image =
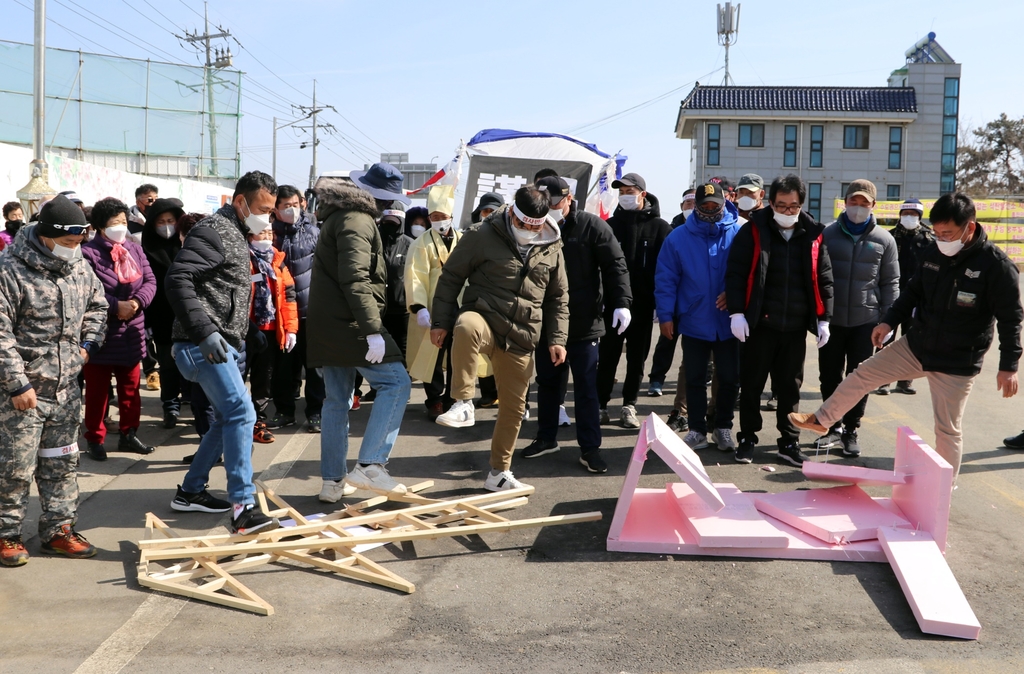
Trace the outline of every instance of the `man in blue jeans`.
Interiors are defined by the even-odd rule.
[[[401,349],[383,325],[387,299],[387,271],[383,242],[376,222],[395,200],[409,203],[402,190],[403,174],[387,163],[378,163],[366,171],[352,171],[351,182],[324,177],[316,185],[321,233],[313,261],[307,322],[307,369],[321,367],[326,393],[322,414],[321,465],[322,486],[319,501],[332,503],[360,488],[384,494],[404,494],[407,488],[392,478],[385,467],[398,434],[411,388]],[[351,472],[347,470],[349,419],[357,372],[377,391],[365,430],[356,467]]]
[[[190,231],[167,273],[165,288],[175,319],[172,331],[172,355],[183,378],[200,384],[216,414],[170,507],[178,511],[213,512],[232,511],[232,530],[243,535],[273,529],[279,524],[256,507],[251,456],[255,411],[238,367],[248,327],[251,285],[248,238],[270,227],[269,213],[274,209],[277,186],[272,176],[256,171],[245,174],[238,182],[231,202],[195,225]],[[228,482],[228,501],[213,497],[205,489],[212,467],[223,453]]]

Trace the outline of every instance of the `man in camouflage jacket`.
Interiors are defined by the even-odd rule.
[[[19,567],[29,558],[20,537],[33,476],[38,486],[42,511],[38,526],[42,552],[76,557],[91,557],[97,550],[74,531],[78,493],[77,477],[79,424],[81,417],[81,392],[76,379],[89,356],[97,352],[105,339],[108,307],[103,288],[80,251],[87,223],[80,208],[60,195],[42,208],[38,224],[22,228],[7,253],[0,257],[0,383],[5,391],[0,397],[0,537],[0,564]]]

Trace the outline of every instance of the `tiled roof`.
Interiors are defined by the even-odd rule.
[[[885,112],[890,113],[917,112],[915,89],[908,87],[792,87],[770,86],[703,86],[698,84],[682,102],[680,111],[694,110],[783,111],[832,112]]]

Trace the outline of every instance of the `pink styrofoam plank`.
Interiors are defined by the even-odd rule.
[[[908,427],[900,427],[897,431],[897,440],[895,452],[895,471],[905,474],[905,484],[894,486],[892,492],[893,500],[915,529],[929,532],[940,550],[946,552],[948,525],[953,479],[953,468]]]
[[[898,579],[922,632],[965,639],[979,639],[981,626],[935,541],[928,532],[883,527],[878,530],[878,539]]]
[[[608,539],[610,541],[618,537],[621,531],[642,471],[649,445],[648,434],[648,421],[644,420],[641,425],[626,473],[609,530]]]
[[[828,543],[842,544],[849,542],[874,539],[877,535],[877,529],[882,526],[910,527],[910,522],[882,506],[856,485],[753,495],[755,505],[759,511]]]
[[[895,472],[856,466],[811,461],[803,463],[802,473],[810,480],[856,484],[863,486],[886,486],[904,484],[905,479],[903,474]]]
[[[788,538],[765,520],[748,497],[732,484],[714,484],[725,503],[724,509],[715,511],[687,485],[682,483],[674,483],[667,486],[665,493],[671,507],[677,507],[683,515],[683,522],[694,536],[701,547],[738,548],[788,548]]]
[[[727,548],[701,547],[693,533],[689,531],[678,508],[670,507],[666,500],[665,490],[640,488],[634,492],[624,525],[618,537],[607,541],[607,549],[610,551],[768,559],[783,559],[886,563],[886,557],[877,540],[857,542],[842,546],[828,544],[777,520],[766,519],[790,540],[786,548]]]
[[[656,415],[652,413],[646,420],[649,438],[652,430],[655,436],[650,446],[665,462],[710,508],[716,512],[725,508],[725,503],[708,476],[699,458],[693,450],[687,446],[677,434],[673,431]]]

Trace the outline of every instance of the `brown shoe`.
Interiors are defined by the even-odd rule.
[[[92,545],[82,536],[73,530],[71,524],[65,524],[60,527],[60,532],[48,541],[41,544],[40,551],[49,554],[58,554],[73,558],[86,558],[93,557],[97,552],[96,548]]]
[[[159,372],[155,371],[146,376],[146,386],[147,390],[152,391],[160,391],[160,377]]]
[[[26,564],[29,558],[28,553],[22,542],[21,537],[0,538],[0,564],[11,567],[20,566]]]
[[[442,402],[438,402],[431,404],[427,405],[427,415],[429,420],[433,422],[442,414],[445,412],[444,405]]]
[[[820,424],[813,413],[790,413],[788,416],[789,420],[798,428],[811,431],[820,435],[826,435],[829,430]]]
[[[276,439],[274,435],[267,427],[266,423],[258,420],[254,426],[253,437],[254,442],[262,444],[269,444],[275,442]]]

